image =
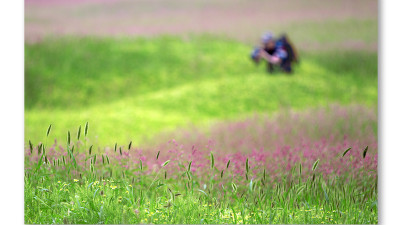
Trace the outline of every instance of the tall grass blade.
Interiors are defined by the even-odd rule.
[[[238,191],[237,190],[237,187],[235,183],[232,183],[231,185],[234,192]]]
[[[69,155],[72,160],[74,167],[77,168],[77,163],[72,151],[71,150],[68,144],[67,146],[67,150]],[[68,133],[69,135],[69,132]]]
[[[39,171],[40,167],[41,167],[44,156],[43,153],[38,161],[37,168],[36,167],[36,172]]]
[[[228,169],[230,164],[230,159],[227,163],[226,168],[227,169]]]
[[[128,146],[128,150],[130,150],[132,145],[132,141],[131,140]]]
[[[296,194],[298,195],[305,189],[306,185],[302,185],[304,186],[301,186],[297,189]]]

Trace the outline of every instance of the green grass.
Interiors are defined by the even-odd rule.
[[[125,170],[118,163],[125,163],[116,159],[110,162],[102,161],[98,156],[97,161],[86,153],[85,159],[91,159],[87,163],[76,166],[72,163],[80,149],[79,145],[75,143],[76,148],[74,154],[69,150],[64,162],[60,159],[52,162],[41,160],[51,151],[41,152],[41,158],[36,162],[26,155],[24,184],[25,223],[66,224],[135,224],[139,223],[170,224],[260,224],[272,223],[277,224],[359,224],[374,224],[378,223],[377,188],[377,176],[371,176],[371,172],[363,168],[356,175],[342,174],[338,176],[323,176],[315,162],[312,169],[303,168],[299,163],[287,174],[282,174],[280,182],[271,182],[269,173],[255,173],[261,168],[246,165],[246,178],[239,176],[227,166],[222,176],[212,162],[206,167],[210,170],[202,175],[191,171],[189,164],[180,165],[181,169],[171,174],[170,164],[160,162],[156,171],[150,172],[150,168],[142,167],[137,164],[135,169]],[[164,176],[164,171],[169,171],[168,176]],[[348,155],[340,157],[354,159]]]
[[[117,142],[129,142],[132,138],[137,145],[144,139],[160,132],[189,124],[205,125],[214,121],[244,117],[255,112],[264,113],[271,113],[288,108],[299,110],[315,106],[325,106],[332,103],[347,104],[356,103],[374,107],[377,103],[377,53],[368,51],[355,51],[301,52],[301,64],[294,68],[295,73],[290,76],[278,73],[270,75],[265,72],[265,65],[255,66],[249,58],[252,47],[235,41],[205,36],[184,39],[169,37],[160,37],[152,39],[131,39],[127,38],[115,39],[67,38],[50,40],[36,44],[26,44],[25,54],[25,141],[30,139],[35,143],[45,136],[37,131],[46,129],[49,124],[55,124],[53,131],[56,136],[65,136],[65,130],[75,131],[75,127],[88,121],[96,126],[91,129],[91,137],[103,145]]]
[[[149,188],[153,177],[144,176],[140,183],[132,183],[126,180],[116,179],[86,179],[66,180],[60,177],[38,179],[37,183],[33,177],[25,179],[25,223],[61,223],[96,224],[100,223],[115,224],[159,223],[174,224],[265,224],[269,223],[310,224],[359,224],[372,224],[377,223],[377,195],[373,187],[367,200],[363,199],[365,193],[361,192],[357,182],[335,183],[331,179],[327,185],[321,178],[314,182],[310,179],[303,183],[295,183],[291,185],[278,187],[272,189],[267,186],[260,185],[252,190],[247,186],[239,186],[237,191],[230,185],[224,188],[202,188],[202,185],[192,181],[193,187],[188,189],[185,181],[178,181],[171,179],[158,181],[153,187]]]

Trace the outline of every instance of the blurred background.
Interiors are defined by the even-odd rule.
[[[241,121],[254,115],[272,116],[292,110],[301,111],[334,105],[361,105],[369,110],[377,111],[377,90],[378,66],[377,59],[378,37],[378,2],[374,0],[333,1],[323,0],[301,0],[297,1],[281,0],[262,1],[258,0],[192,0],[25,0],[25,141],[31,140],[36,143],[45,139],[47,127],[53,123],[51,138],[65,141],[68,129],[73,133],[88,121],[90,125],[89,138],[100,146],[111,146],[115,143],[153,144],[161,133],[167,138],[177,138],[176,129],[201,129],[205,131],[215,123]],[[281,73],[267,74],[265,64],[255,65],[250,59],[250,54],[254,46],[259,45],[261,34],[270,30],[276,35],[286,33],[299,51],[300,63],[295,66],[292,76]]]

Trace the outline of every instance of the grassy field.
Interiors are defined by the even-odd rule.
[[[64,38],[26,45],[25,104],[25,223],[155,223],[233,224],[292,223],[378,224],[377,156],[377,53],[369,50],[301,52],[301,63],[295,67],[295,73],[291,75],[281,73],[267,74],[264,65],[255,66],[249,59],[250,46],[236,41],[205,36],[186,39],[167,36],[151,39]],[[90,128],[86,133],[86,121]]]
[[[292,113],[274,118],[255,118],[233,123],[219,124],[211,128],[211,135],[206,135],[191,129],[176,136],[181,142],[173,140],[157,147],[139,148],[129,144],[115,144],[114,148],[100,147],[85,138],[90,131],[85,124],[79,133],[66,136],[67,144],[49,143],[45,138],[42,145],[29,145],[25,151],[25,223],[109,223],[113,224],[124,223],[237,224],[258,224],[273,223],[308,224],[312,223],[323,224],[374,224],[378,223],[377,186],[377,159],[376,112],[363,106],[334,106],[326,110],[311,110],[306,113]],[[50,136],[51,126],[45,135]]]
[[[288,0],[254,1],[228,0],[111,1],[26,0],[25,5],[25,58],[24,215],[25,223],[68,224],[135,224],[139,223],[174,224],[378,224],[378,120],[377,111],[378,89],[378,39],[377,0],[336,1]],[[265,64],[256,65],[250,59],[250,53],[266,28],[276,33],[286,32],[300,52],[300,63],[295,65],[293,74],[267,73]]]
[[[249,58],[249,53],[252,47],[233,40],[224,40],[207,36],[184,39],[166,36],[152,39],[119,39],[67,38],[26,45],[25,102],[25,140],[39,141],[44,137],[37,130],[45,130],[50,123],[54,125],[53,131],[55,136],[64,136],[67,130],[75,132],[78,125],[89,121],[92,125],[91,139],[97,138],[100,144],[109,145],[115,142],[127,142],[133,139],[137,145],[145,138],[166,130],[170,130],[190,124],[206,125],[215,121],[245,117],[254,113],[271,113],[287,109],[303,110],[309,107],[324,106],[334,103],[346,104],[357,103],[373,107],[377,106],[377,53],[368,51],[343,51],[301,52],[301,63],[294,68],[295,72],[292,76],[278,73],[270,75],[266,73],[265,65],[255,65]]]

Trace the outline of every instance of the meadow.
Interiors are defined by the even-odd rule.
[[[376,1],[249,1],[231,0],[186,2],[182,0],[160,1],[91,1],[26,1],[25,20],[25,51],[24,220],[29,224],[253,224],[378,224],[378,67],[377,38],[378,27]],[[293,74],[267,73],[265,64],[256,65],[250,59],[250,52],[266,27],[276,33],[287,32],[299,51],[300,63],[295,65]]]
[[[99,144],[106,145],[115,142],[127,142],[131,140],[138,144],[160,132],[192,124],[206,127],[216,121],[243,118],[256,113],[272,114],[278,111],[287,109],[302,110],[312,107],[328,106],[333,103],[346,104],[357,103],[373,107],[377,106],[377,53],[372,51],[345,51],[301,52],[301,63],[295,67],[295,74],[290,76],[278,73],[271,75],[266,74],[264,65],[255,66],[249,58],[250,46],[236,41],[205,36],[186,39],[166,36],[152,39],[138,38],[134,39],[66,38],[26,45],[25,78],[25,141],[31,140],[37,142],[43,140],[43,135],[36,131],[45,129],[50,124],[54,124],[53,131],[55,136],[59,137],[87,121],[97,125],[92,128]]]
[[[207,37],[194,37],[187,40],[168,36],[151,39],[85,39],[68,38],[26,45],[25,104],[25,223],[285,223],[377,223],[377,84],[376,53],[368,51],[348,51],[302,52],[302,59],[292,75],[280,73],[266,74],[264,65],[255,66],[248,58],[249,46],[236,41]],[[86,122],[91,125],[88,132]],[[52,128],[45,132],[50,123]]]
[[[212,126],[209,134],[191,130],[181,130],[174,133],[181,143],[173,139],[154,148],[134,148],[132,142],[101,148],[95,145],[88,138],[89,124],[81,125],[75,133],[67,133],[65,146],[57,142],[47,144],[47,139],[38,145],[29,144],[25,151],[25,223],[170,223],[195,224],[248,223],[252,224],[283,223],[374,224],[378,222],[377,187],[377,165],[376,112],[363,106],[356,105],[345,107],[336,105],[329,108],[300,113],[293,112],[273,118],[256,117],[237,122],[225,122]],[[44,135],[51,135],[51,125]]]

